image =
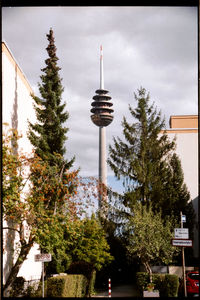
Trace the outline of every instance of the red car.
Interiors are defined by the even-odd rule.
[[[188,273],[187,271],[186,278],[186,284],[187,294],[190,295],[199,294],[199,272],[197,271],[189,271]]]

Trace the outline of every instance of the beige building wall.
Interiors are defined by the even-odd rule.
[[[21,150],[26,153],[31,153],[32,149],[32,146],[27,137],[28,124],[27,119],[34,123],[36,120],[32,97],[29,95],[33,92],[31,87],[13,56],[7,45],[3,41],[2,46],[2,116],[3,122],[8,123],[10,128],[15,128],[23,136],[19,141],[18,151]],[[10,273],[10,270],[17,257],[17,253],[12,254],[12,247],[16,248],[19,237],[13,231],[3,230],[3,242],[4,246],[3,259],[3,284]],[[39,279],[41,275],[41,263],[34,263],[34,255],[40,253],[38,249],[38,245],[34,245],[29,254],[27,259],[22,266],[18,276],[23,276],[26,280]],[[3,223],[4,227],[6,224],[4,221]],[[27,191],[28,186],[26,186]]]
[[[198,116],[196,115],[180,115],[178,116],[171,116],[170,119],[170,128],[181,129],[179,128],[190,129],[197,129],[198,127]]]
[[[198,257],[199,250],[198,231],[198,115],[188,115],[184,116],[170,116],[170,129],[166,131],[171,141],[176,136],[176,152],[179,157],[181,161],[182,167],[184,174],[184,181],[186,184],[190,193],[193,206],[195,210],[196,216],[194,232],[194,239],[193,244],[194,252],[194,256]]]

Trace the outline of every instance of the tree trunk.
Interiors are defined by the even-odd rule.
[[[142,261],[142,262],[145,267],[147,273],[148,271],[150,278],[150,282],[152,282],[152,271],[150,266],[148,262],[144,261]]]
[[[12,288],[14,282],[21,267],[23,263],[26,259],[29,252],[32,246],[33,246],[34,241],[35,240],[30,237],[28,243],[24,242],[21,247],[20,253],[18,257],[16,262],[12,268],[8,277],[6,283],[3,288],[3,293],[5,297],[9,297],[10,292]]]

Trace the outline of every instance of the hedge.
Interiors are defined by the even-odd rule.
[[[170,297],[176,297],[178,296],[179,280],[178,276],[174,274],[166,274],[165,277],[165,287],[167,292],[167,296]]]
[[[25,279],[22,277],[16,277],[15,282],[14,280],[12,291],[11,289],[10,297],[15,297],[22,296],[24,288]]]
[[[154,274],[153,272],[152,277],[152,281],[155,285],[154,290],[159,290],[160,293],[160,297],[177,297],[178,294],[179,280],[177,275],[169,274]],[[150,280],[150,278],[149,273],[143,272],[137,272],[136,275],[137,286],[141,294],[142,294]]]
[[[59,276],[49,278],[47,282],[47,297],[84,297],[86,293],[86,289],[87,281],[86,277],[84,275],[72,274],[69,275]]]

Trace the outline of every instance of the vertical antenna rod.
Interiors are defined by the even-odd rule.
[[[100,49],[100,89],[102,89],[103,91],[104,87],[104,80],[103,65],[103,48],[101,44]]]

